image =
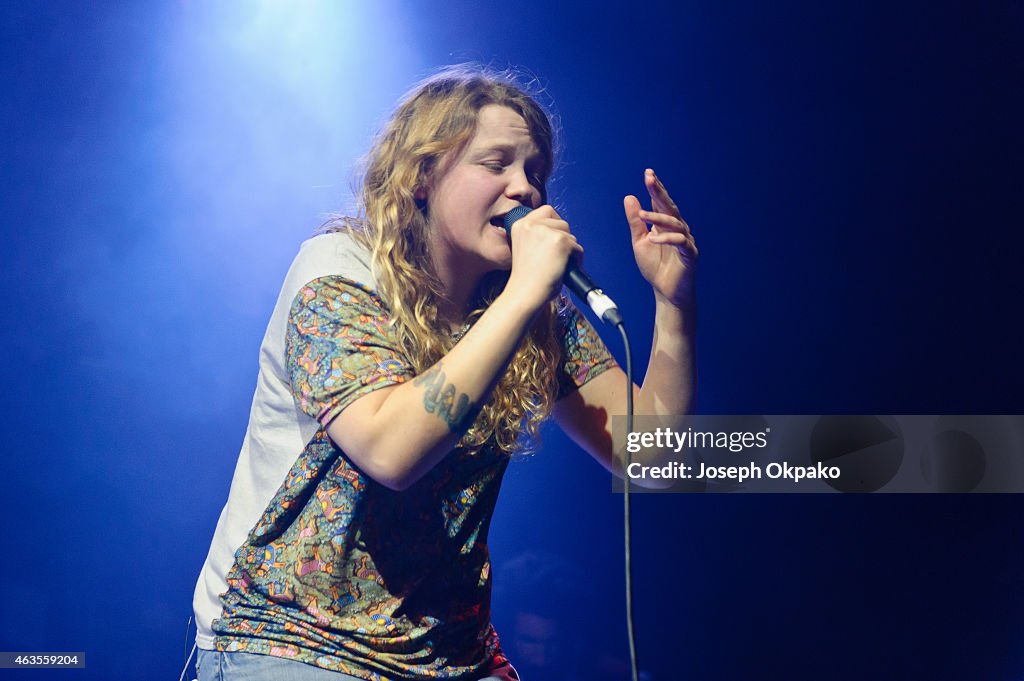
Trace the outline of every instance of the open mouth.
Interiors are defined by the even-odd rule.
[[[494,216],[489,221],[491,225],[498,229],[503,233],[507,233],[504,224],[504,216]]]

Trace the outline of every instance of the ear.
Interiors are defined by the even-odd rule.
[[[423,186],[414,190],[414,198],[417,209],[426,217],[427,205],[427,190]]]

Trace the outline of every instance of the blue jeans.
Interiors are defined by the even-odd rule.
[[[196,665],[198,681],[365,681],[356,677],[324,669],[308,664],[289,659],[265,655],[235,652],[221,652],[198,649]],[[510,664],[497,670],[479,681],[518,681],[519,677]]]

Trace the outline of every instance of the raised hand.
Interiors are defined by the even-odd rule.
[[[643,276],[651,284],[658,298],[680,307],[692,300],[694,292],[694,281],[698,252],[693,235],[675,203],[652,169],[646,169],[645,174],[645,184],[650,196],[653,210],[644,210],[636,197],[631,195],[624,197],[624,209],[630,228],[635,259]]]

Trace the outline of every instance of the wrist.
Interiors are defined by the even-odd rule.
[[[696,319],[697,303],[695,295],[687,295],[675,300],[662,296],[655,293],[655,313],[656,327],[665,330],[672,329],[684,334],[692,334],[696,325]]]
[[[685,312],[696,308],[696,293],[694,287],[690,286],[671,297],[666,296],[655,290],[654,294],[656,307],[656,311],[664,311],[668,312],[674,310],[681,312]]]
[[[488,312],[493,311],[503,318],[513,320],[517,325],[521,324],[524,328],[529,325],[535,315],[543,305],[544,300],[538,305],[536,301],[518,291],[507,288],[490,305]]]

